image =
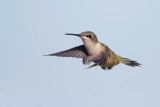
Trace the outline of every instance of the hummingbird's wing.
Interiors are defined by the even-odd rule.
[[[67,50],[56,53],[50,54],[46,56],[53,56],[68,57],[83,58],[83,64],[88,64],[91,62],[87,59],[88,53],[84,45],[80,45],[80,46],[75,47]]]

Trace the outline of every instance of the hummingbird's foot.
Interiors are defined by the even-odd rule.
[[[110,67],[108,67],[108,70],[113,69]]]
[[[109,70],[113,68],[110,67],[106,68],[104,67],[100,67],[104,70]]]
[[[104,70],[106,70],[106,68],[104,67],[100,67]]]

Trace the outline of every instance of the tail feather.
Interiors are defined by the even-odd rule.
[[[136,61],[131,60],[126,58],[122,58],[120,61],[121,63],[134,67],[141,67],[142,65]]]

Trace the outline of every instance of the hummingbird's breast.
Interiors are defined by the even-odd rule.
[[[89,44],[85,44],[85,46],[87,50],[87,51],[90,56],[99,54],[103,51],[105,51],[105,46],[104,46],[100,43],[91,43]]]

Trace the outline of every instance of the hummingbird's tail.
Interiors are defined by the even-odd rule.
[[[134,67],[141,67],[142,65],[136,61],[131,60],[126,58],[122,58],[120,61],[120,63],[121,63]]]

